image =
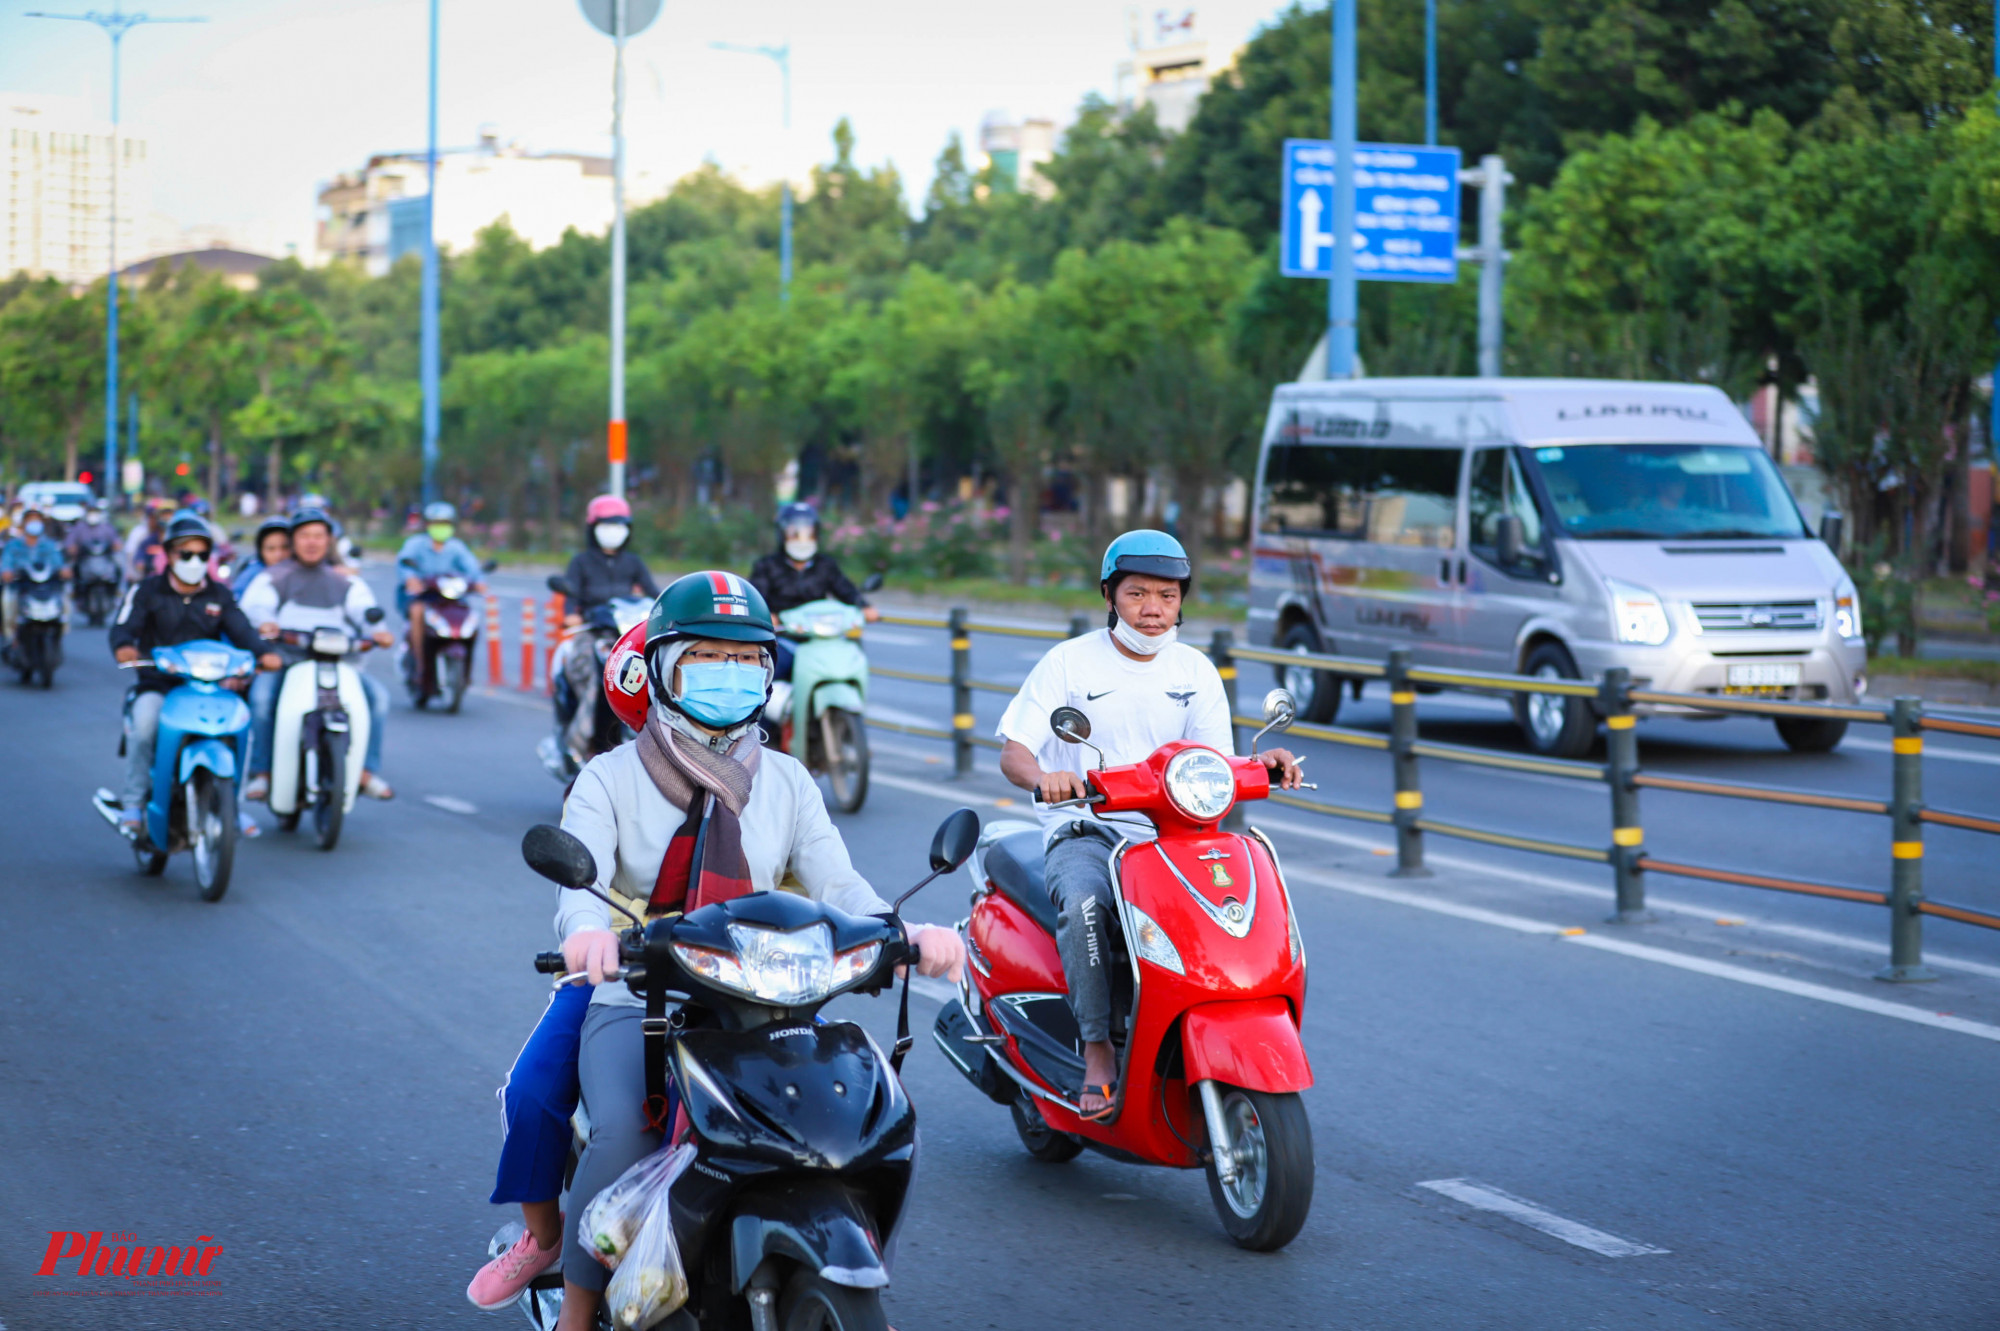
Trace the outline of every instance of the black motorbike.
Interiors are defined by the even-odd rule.
[[[109,538],[95,537],[81,543],[74,578],[74,600],[93,628],[104,625],[116,604],[120,588],[119,564],[114,543]]]
[[[568,748],[564,738],[580,707],[592,708],[588,753],[581,755],[584,761],[610,751],[636,735],[620,720],[601,686],[591,689],[588,697],[579,698],[568,680],[568,662],[573,652],[592,653],[598,679],[621,635],[646,620],[652,601],[642,597],[615,597],[595,605],[582,614],[582,627],[568,632],[551,661],[550,678],[555,730],[538,744],[537,755],[552,777],[566,786],[580,773],[581,765]],[[547,588],[573,602],[576,593],[565,575],[550,575]]]
[[[66,613],[65,598],[66,584],[53,567],[41,566],[21,570],[14,584],[16,599],[14,639],[10,647],[10,661],[24,686],[38,681],[44,689],[52,686],[54,672],[62,663]]]
[[[850,1022],[819,1022],[818,1011],[840,993],[878,993],[919,958],[896,914],[861,918],[790,893],[758,893],[626,929],[621,944],[622,980],[657,1015],[674,1003],[666,1064],[696,1148],[694,1163],[671,1185],[670,1212],[688,1283],[688,1300],[659,1326],[683,1331],[885,1331],[879,1291],[887,1285],[917,1151],[915,1111],[897,1075],[910,1044],[906,980],[894,1053],[887,1056],[864,1029]],[[524,837],[523,857],[538,873],[562,886],[597,893],[594,857],[576,837],[543,824]],[[978,815],[960,808],[941,824],[930,850],[931,873],[895,903],[963,863],[978,842]],[[520,1303],[532,1324],[547,1331],[560,1312],[562,1281],[550,1272],[524,1290]],[[542,953],[535,964],[545,974],[564,971],[561,953]],[[588,1197],[569,1197],[565,1208],[587,1206]]]

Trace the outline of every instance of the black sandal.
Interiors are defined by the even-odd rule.
[[[1078,1117],[1085,1122],[1104,1122],[1116,1111],[1116,1082],[1107,1082],[1100,1084],[1083,1083],[1079,1095]],[[1108,1102],[1102,1109],[1086,1113],[1080,1107],[1082,1095],[1092,1093],[1100,1096]]]

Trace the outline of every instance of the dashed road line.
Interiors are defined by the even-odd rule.
[[[1497,1214],[1574,1246],[1612,1258],[1667,1254],[1668,1250],[1623,1238],[1556,1214],[1536,1204],[1468,1178],[1422,1181],[1415,1186],[1441,1194],[1475,1209]]]

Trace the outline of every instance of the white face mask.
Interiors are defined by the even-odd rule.
[[[207,565],[207,557],[198,555],[175,556],[171,565],[174,577],[185,585],[198,585],[205,580]]]
[[[594,530],[596,539],[601,548],[608,552],[614,552],[622,548],[629,537],[630,527],[622,523],[605,522],[597,525]]]
[[[1144,656],[1153,656],[1177,640],[1178,626],[1171,626],[1163,633],[1157,636],[1149,636],[1139,631],[1119,617],[1112,629],[1112,635],[1118,642],[1134,652]]]
[[[817,553],[817,540],[810,536],[804,537],[788,537],[783,545],[787,557],[796,562],[802,563],[809,562]]]

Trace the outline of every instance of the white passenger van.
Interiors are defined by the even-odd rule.
[[[1589,680],[1624,665],[1637,685],[1665,691],[1853,702],[1865,691],[1865,656],[1856,591],[1830,548],[1809,530],[1791,493],[1737,407],[1716,387],[1624,381],[1412,378],[1314,382],[1278,386],[1269,411],[1257,471],[1248,635],[1253,645],[1381,659],[1405,646],[1419,665]],[[1590,700],[1517,695],[1514,711],[1531,749],[1575,757],[1592,747],[1599,718]],[[1333,720],[1342,679],[1296,666],[1278,674],[1301,701],[1301,719]],[[1840,743],[1846,723],[1790,717],[1774,724],[1792,750],[1825,751]]]

